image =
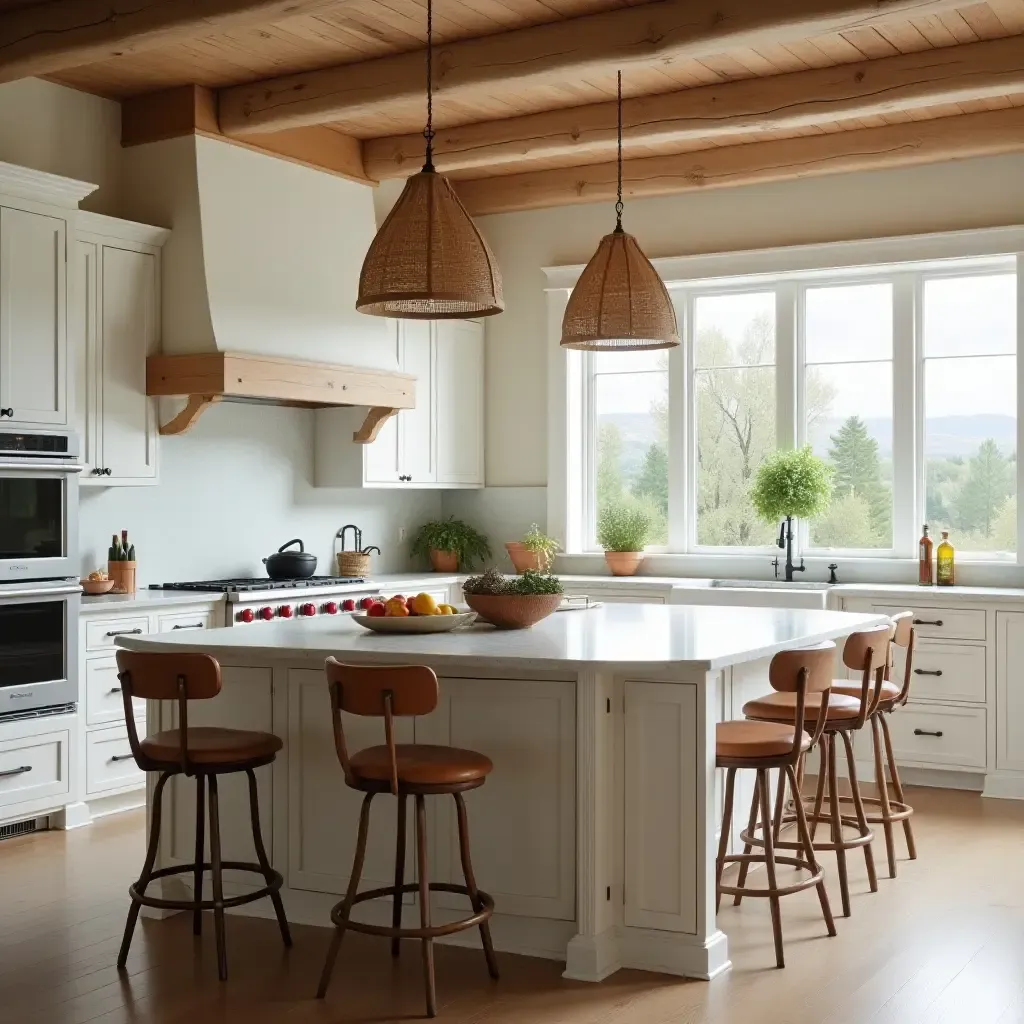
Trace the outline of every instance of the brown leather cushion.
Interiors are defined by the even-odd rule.
[[[862,683],[854,682],[847,680],[835,680],[831,692],[837,694],[853,697],[860,701],[862,690]],[[882,683],[882,692],[881,701],[885,702],[898,698],[901,692],[901,687],[885,679]],[[869,701],[873,699],[873,685],[869,690]]]
[[[771,722],[738,720],[718,723],[716,727],[716,755],[721,758],[767,758],[785,755],[794,749],[794,726]],[[810,745],[810,737],[802,731],[801,750],[807,750]]]
[[[415,785],[456,785],[482,780],[492,771],[493,765],[489,758],[474,751],[445,746],[421,744],[396,744],[396,758],[399,782]],[[391,780],[391,762],[389,750],[385,744],[364,749],[351,756],[350,763],[353,773],[362,779],[385,782]]]
[[[186,741],[189,760],[196,764],[228,764],[260,759],[272,756],[282,749],[283,743],[277,736],[269,733],[212,727],[191,727],[187,729]],[[155,761],[180,763],[180,730],[174,729],[157,733],[141,741],[140,747],[144,754]]]
[[[743,714],[750,719],[773,721],[793,721],[796,714],[797,693],[792,692],[774,692],[763,697],[747,702],[743,707]],[[844,695],[831,692],[829,696],[827,721],[835,721],[856,718],[860,710],[860,700]],[[805,712],[805,724],[816,722],[819,712],[821,693],[808,693],[806,697]]]

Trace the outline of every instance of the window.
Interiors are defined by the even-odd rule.
[[[792,251],[667,261],[680,269],[667,277],[678,312],[683,345],[666,353],[567,353],[566,380],[573,418],[567,421],[567,472],[574,483],[565,505],[573,549],[595,550],[597,514],[611,502],[643,503],[653,516],[651,547],[696,557],[763,558],[774,553],[779,524],[760,522],[748,497],[758,467],[773,450],[806,444],[832,466],[835,487],[830,509],[816,521],[800,524],[796,554],[812,559],[914,558],[922,522],[936,539],[946,529],[963,559],[1012,560],[1017,559],[1017,440],[1018,256],[951,257],[957,238],[935,259],[924,242],[905,243],[915,262],[854,260],[861,250],[898,251],[901,241],[811,247],[810,269],[771,273],[770,261],[798,262]],[[754,268],[730,278],[712,272],[726,264]],[[1024,232],[1015,230],[1013,248],[1024,252]],[[839,266],[825,262],[833,253],[849,259]]]

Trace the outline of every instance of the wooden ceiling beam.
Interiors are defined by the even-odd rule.
[[[997,40],[924,51],[844,65],[700,87],[624,100],[624,142],[645,145],[719,139],[752,132],[798,128],[844,119],[882,115],[896,111],[991,98],[1024,91],[1024,35]],[[559,158],[585,163],[613,158],[616,146],[616,103],[605,102],[438,130],[434,140],[434,164],[445,173],[483,170],[526,170],[532,161]],[[365,173],[378,180],[409,176],[422,165],[424,141],[421,133],[363,141]]]
[[[200,86],[186,85],[130,98],[122,102],[121,145],[127,147],[194,134],[214,138],[360,182],[369,182],[363,166],[360,141],[323,126],[313,126],[240,139],[225,135],[220,129],[217,117],[215,97],[211,90]]]
[[[0,14],[0,81],[50,74],[66,69],[159,47],[244,26],[271,22],[333,6],[345,0],[49,0]]]
[[[659,0],[649,3],[437,46],[434,77],[437,91],[449,99],[469,98],[479,89],[503,84],[521,89],[613,69],[661,66],[685,59],[783,40],[801,39],[954,8],[958,0],[757,0]],[[233,134],[259,133],[383,112],[391,106],[421,97],[424,90],[424,53],[419,51],[233,86],[220,91],[219,105],[221,129]]]
[[[682,154],[625,161],[622,186],[626,197],[639,198],[832,174],[917,165],[940,161],[1024,151],[1024,106],[1007,109],[828,134],[715,148]],[[614,161],[592,165],[454,182],[459,196],[473,215],[502,213],[581,203],[614,202],[616,191],[616,167]]]

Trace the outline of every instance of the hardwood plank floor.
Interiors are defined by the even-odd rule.
[[[754,899],[722,910],[719,921],[730,937],[734,970],[709,984],[623,970],[599,986],[563,981],[558,963],[500,954],[501,982],[490,983],[480,952],[440,946],[436,953],[440,1017],[454,1024],[892,1024],[1024,1024],[1024,804],[984,800],[972,794],[915,788],[908,795],[915,807],[920,860],[900,859],[898,879],[879,878],[880,893],[869,894],[862,857],[850,856],[853,916],[837,920],[839,937],[826,939],[814,891],[782,900],[788,967],[775,970],[768,903]],[[231,979],[223,986],[217,979],[211,920],[198,943],[191,935],[189,916],[140,923],[124,980],[114,966],[128,902],[125,890],[141,864],[144,839],[142,814],[132,812],[70,833],[44,833],[0,842],[0,1020],[28,1024],[327,1024],[400,1021],[422,1016],[421,961],[413,943],[394,966],[384,941],[347,935],[327,1002],[312,999],[329,935],[325,929],[294,927],[295,947],[285,953],[273,921],[233,917],[227,922]],[[832,862],[827,861],[834,907],[839,907]],[[884,865],[884,851],[876,840],[876,860]]]

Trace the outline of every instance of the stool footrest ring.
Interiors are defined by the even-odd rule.
[[[787,865],[802,871],[809,872],[807,876],[788,886],[772,889],[760,889],[743,886],[719,885],[718,889],[722,894],[747,897],[780,897],[805,890],[819,884],[824,878],[823,870],[798,857],[775,856],[775,865]],[[766,857],[758,854],[732,854],[724,857],[724,863],[757,864],[766,864]]]
[[[436,938],[478,926],[490,918],[494,910],[494,899],[481,889],[476,893],[481,909],[468,917],[436,926],[406,928],[377,925],[354,920],[345,916],[345,900],[341,901],[332,908],[331,919],[336,927],[377,936],[408,939],[419,939]],[[407,883],[400,887],[390,886],[365,891],[357,894],[352,901],[352,905],[405,893],[419,893],[419,883]],[[448,892],[472,898],[467,886],[448,883],[430,883],[428,887],[431,892]]]
[[[139,893],[136,882],[129,885],[129,894],[133,902],[142,906],[160,909],[185,910],[214,910],[218,906],[214,900],[195,899],[190,901],[159,898],[145,895],[145,891]],[[271,877],[265,886],[253,892],[226,898],[219,905],[225,909],[237,907],[266,897],[280,890],[283,884],[283,877],[278,871],[270,870]],[[195,869],[194,863],[161,868],[152,872],[146,886],[156,879],[181,874],[192,874]],[[260,865],[246,862],[221,861],[222,868],[255,873],[266,881],[266,875]],[[211,869],[210,863],[205,863],[201,866],[208,873]]]

